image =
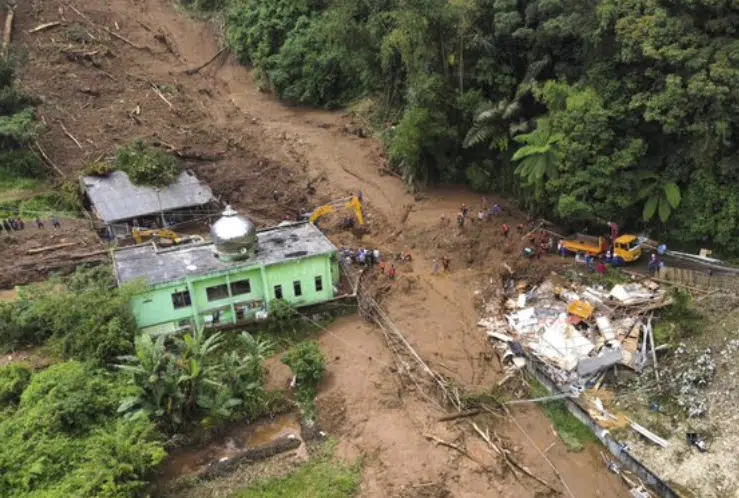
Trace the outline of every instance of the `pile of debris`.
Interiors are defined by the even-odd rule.
[[[507,369],[511,371],[524,367],[528,358],[535,359],[543,370],[560,386],[578,386],[582,388],[599,385],[605,372],[612,367],[622,365],[640,374],[649,362],[656,362],[656,350],[651,322],[654,311],[671,303],[665,291],[653,282],[620,284],[606,290],[603,286],[586,286],[570,284],[556,276],[529,290],[524,282],[510,289],[504,306],[509,313],[498,312],[480,320],[478,325],[486,330]],[[488,311],[501,311],[501,306],[490,306]]]

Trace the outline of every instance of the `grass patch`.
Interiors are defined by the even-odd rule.
[[[542,408],[569,451],[582,451],[586,443],[597,443],[598,439],[588,427],[573,416],[569,411],[564,400],[554,400],[541,403]],[[551,394],[544,386],[535,379],[532,379],[531,386],[531,397],[541,397],[550,396]]]
[[[309,463],[287,476],[279,478],[272,478],[260,481],[246,488],[233,493],[229,498],[350,498],[356,496],[359,490],[362,474],[361,460],[350,466],[334,460],[333,455],[336,445],[336,441],[329,441],[320,449],[318,454],[314,455]]]

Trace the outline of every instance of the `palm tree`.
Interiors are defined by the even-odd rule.
[[[649,173],[642,178],[647,182],[645,186],[641,188],[637,195],[637,199],[646,201],[643,208],[643,217],[644,221],[650,221],[657,212],[662,223],[666,223],[674,210],[678,207],[681,201],[681,194],[680,189],[676,183],[672,182],[665,182],[657,174]]]
[[[555,179],[558,175],[558,165],[561,158],[561,152],[559,144],[563,137],[562,133],[553,133],[548,118],[540,118],[534,131],[516,136],[514,140],[523,145],[514,153],[512,160],[519,163],[516,169],[515,173],[525,180],[525,185],[539,185],[546,177]]]

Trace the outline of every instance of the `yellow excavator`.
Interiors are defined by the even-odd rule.
[[[171,230],[164,229],[158,230],[134,228],[132,231],[132,237],[137,244],[141,244],[151,239],[167,240],[174,245],[178,245],[203,242],[203,237],[196,235],[181,236]]]
[[[361,193],[353,196],[333,201],[317,208],[311,213],[309,214],[308,219],[310,222],[315,224],[320,218],[335,211],[342,206],[346,208],[354,211],[357,223],[360,225],[364,225],[365,221],[362,206],[362,200]]]

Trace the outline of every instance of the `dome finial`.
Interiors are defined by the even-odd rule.
[[[228,204],[220,217],[211,227],[211,238],[214,244],[214,247],[220,259],[243,259],[249,257],[256,251],[258,242],[255,226],[251,221],[241,215]]]

